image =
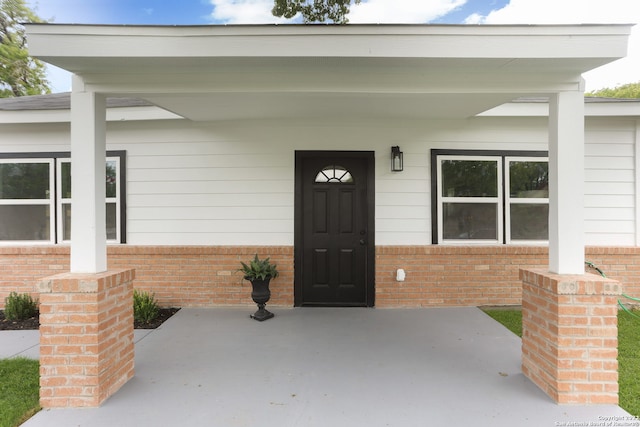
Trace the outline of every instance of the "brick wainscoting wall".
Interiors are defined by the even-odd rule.
[[[519,278],[519,268],[539,268],[548,265],[548,250],[544,247],[508,246],[377,246],[376,251],[376,307],[387,307],[509,305],[521,303],[522,283]],[[272,297],[268,305],[293,306],[294,251],[292,246],[227,246],[223,247],[185,246],[123,246],[108,246],[109,269],[136,269],[135,288],[153,291],[162,306],[197,307],[232,305],[253,305],[250,296],[251,286],[237,271],[240,261],[250,260],[256,252],[261,256],[270,256],[278,266],[281,275],[271,283]],[[42,278],[67,271],[69,267],[69,246],[23,246],[19,247],[0,247],[0,308],[4,307],[4,299],[12,291],[37,295],[37,283]],[[640,247],[588,247],[585,258],[599,267],[611,278],[623,283],[623,293],[640,298]],[[405,282],[396,282],[396,271],[399,267],[406,271]]]
[[[618,360],[617,301],[621,291],[619,282],[593,274],[583,275],[557,275],[549,273],[545,270],[520,270],[523,282],[522,327],[522,372],[558,403],[569,404],[618,404]]]
[[[134,338],[132,297],[135,274],[134,270],[110,271],[99,274],[79,274],[65,273],[43,278],[38,285],[40,295],[40,403],[43,408],[64,407],[97,407],[134,376]]]

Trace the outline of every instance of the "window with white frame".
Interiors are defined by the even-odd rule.
[[[447,244],[495,244],[508,243],[527,244],[546,243],[548,239],[548,160],[545,153],[533,152],[492,152],[432,150],[432,198],[434,223],[432,229],[434,243]]]
[[[22,242],[41,243],[69,243],[71,234],[71,162],[69,153],[23,153],[0,156],[0,234],[0,243],[18,243]],[[124,171],[125,151],[107,152],[105,177],[106,199],[106,231],[107,241],[111,243],[125,243],[124,219],[126,210],[124,206],[125,194]]]
[[[507,226],[505,230],[507,243],[540,242],[548,241],[549,194],[548,179],[548,158],[524,157],[506,157],[505,162],[506,167],[505,174],[505,222]]]
[[[53,159],[30,159],[0,159],[0,241],[33,242],[39,242],[54,243],[54,228],[53,214],[55,207],[53,180],[54,166]]]

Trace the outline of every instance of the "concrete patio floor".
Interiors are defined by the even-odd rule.
[[[273,308],[276,318],[260,323],[248,318],[252,308],[218,308],[214,309],[183,309],[155,331],[136,331],[136,376],[116,394],[97,409],[58,409],[41,411],[23,425],[27,427],[112,426],[301,426],[528,426],[597,425],[607,419],[630,420],[629,414],[617,406],[558,406],[521,373],[521,340],[476,308],[392,309],[322,308]],[[0,331],[2,354],[10,338]]]

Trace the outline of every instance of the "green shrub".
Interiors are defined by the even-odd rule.
[[[245,279],[251,281],[256,280],[274,279],[278,277],[279,273],[277,269],[277,265],[270,262],[270,258],[259,260],[257,253],[252,261],[248,264],[241,262],[242,268],[238,270],[243,273]]]
[[[30,318],[36,315],[38,311],[38,302],[32,298],[29,294],[18,294],[15,292],[11,292],[9,296],[5,300],[5,310],[4,308],[5,317],[9,320],[22,320]]]
[[[134,304],[134,320],[143,323],[150,323],[158,317],[160,308],[155,298],[155,294],[144,291],[134,290],[133,296]]]

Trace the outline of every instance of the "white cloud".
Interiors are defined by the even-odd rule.
[[[483,23],[485,19],[485,17],[477,13],[472,13],[474,14],[470,15],[465,19],[464,24],[474,25]]]
[[[211,16],[214,21],[226,24],[262,24],[291,22],[291,21],[273,16],[271,12],[273,5],[273,0],[210,0],[214,8]]]
[[[348,18],[350,23],[423,23],[435,20],[451,12],[457,8],[463,6],[467,0],[371,0],[361,2],[361,4],[352,6]]]
[[[638,24],[633,30],[629,42],[628,57],[584,74],[587,91],[595,90],[605,87],[614,87],[622,84],[640,81],[640,0],[512,0],[504,8],[492,11],[487,16],[472,15],[467,18],[466,23],[505,24],[560,24],[613,23]]]
[[[636,0],[512,0],[504,8],[490,12],[486,17],[485,24],[566,24],[603,23],[633,23],[640,22],[640,2]]]

